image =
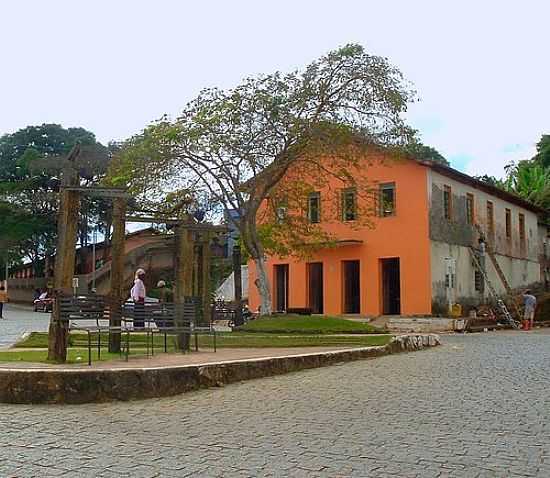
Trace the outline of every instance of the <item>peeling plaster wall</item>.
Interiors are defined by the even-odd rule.
[[[539,260],[541,271],[541,280],[546,282],[550,282],[550,226],[540,223],[538,226],[539,250]]]
[[[431,241],[432,269],[432,302],[439,308],[445,309],[450,299],[465,306],[476,305],[484,301],[481,293],[475,290],[475,270],[468,247],[437,241]],[[540,281],[540,266],[537,262],[497,255],[497,260],[512,288],[520,288]],[[445,285],[445,258],[454,258],[456,262],[456,279],[454,289],[447,289]],[[488,276],[498,293],[502,294],[506,292],[504,286],[500,280],[490,258],[486,257],[486,267]]]
[[[540,235],[536,214],[530,211],[430,170],[428,174],[428,192],[430,208],[430,226],[432,289],[432,302],[435,309],[446,308],[449,300],[460,303],[464,306],[475,305],[484,300],[482,294],[475,290],[474,273],[475,269],[469,250],[470,245],[478,246],[478,234],[474,227],[467,223],[466,212],[466,195],[470,192],[474,197],[474,212],[475,220],[487,235],[487,200],[493,203],[495,232],[493,246],[499,264],[512,288],[524,287],[540,281]],[[453,289],[447,288],[445,282],[445,258],[454,258],[456,262],[456,278]],[[486,256],[486,267],[489,278],[498,293],[504,293],[505,289],[497,274],[491,259]],[[452,194],[452,220],[448,221],[444,216],[443,199],[444,186],[450,186]],[[519,213],[525,214],[525,249],[520,248],[519,230]],[[512,238],[506,238],[506,209],[510,209],[512,220],[511,224]]]

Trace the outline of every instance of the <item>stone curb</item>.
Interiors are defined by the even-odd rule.
[[[301,370],[332,365],[339,363],[383,356],[396,353],[420,350],[440,344],[439,336],[432,334],[396,336],[387,346],[354,348],[325,352],[211,363],[207,364],[143,368],[83,369],[0,369],[0,402],[22,404],[57,403],[78,404],[96,402],[123,401],[171,396],[190,391],[247,380],[283,374]]]

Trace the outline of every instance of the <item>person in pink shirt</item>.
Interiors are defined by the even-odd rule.
[[[134,303],[134,319],[133,324],[135,328],[144,327],[145,304],[146,290],[144,282],[145,274],[145,270],[140,268],[136,270],[134,284],[131,290],[130,294],[132,299]]]

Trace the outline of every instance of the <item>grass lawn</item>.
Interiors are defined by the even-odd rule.
[[[257,333],[300,334],[358,334],[387,333],[387,331],[380,329],[368,324],[335,317],[324,316],[278,315],[280,316],[264,317],[252,321],[239,328],[238,331]]]
[[[14,349],[7,351],[0,351],[0,362],[20,362],[47,363],[47,349],[27,350],[20,350]],[[88,359],[88,351],[84,348],[69,348],[68,351],[67,363],[71,364],[82,363],[87,363]],[[101,355],[101,361],[117,359],[120,357],[119,354],[113,354],[109,353],[105,350],[102,350]],[[92,350],[92,360],[97,362],[97,351]]]
[[[350,336],[311,335],[302,334],[290,335],[233,332],[233,333],[217,333],[217,347],[222,348],[264,348],[273,347],[277,348],[322,346],[347,347],[370,346],[386,345],[392,337],[386,334],[372,335],[363,335],[357,334]],[[47,362],[47,333],[34,332],[25,339],[17,343],[12,349],[0,352],[0,362],[13,361],[38,362]],[[70,334],[68,354],[68,363],[87,363],[87,335],[80,333]],[[145,335],[137,334],[131,334],[131,355],[145,355]],[[199,336],[199,348],[213,348],[213,338],[210,336]],[[163,351],[164,337],[160,335],[155,335],[155,348],[159,354]],[[106,349],[102,347],[101,360],[112,360],[120,358],[119,354],[109,354]],[[167,341],[168,347],[168,352],[175,352],[175,336],[169,336]],[[92,360],[97,362],[97,351],[92,347]],[[106,345],[108,341],[108,334],[102,334],[102,343]],[[24,348],[32,350],[20,350]]]

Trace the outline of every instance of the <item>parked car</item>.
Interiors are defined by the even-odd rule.
[[[47,292],[43,292],[38,298],[34,300],[34,312],[43,312],[47,313],[52,311],[54,299],[49,296]]]

